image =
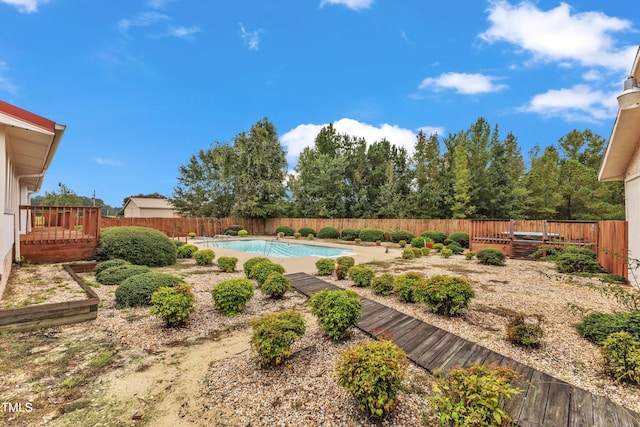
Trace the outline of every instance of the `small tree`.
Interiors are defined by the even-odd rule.
[[[362,303],[358,295],[354,291],[348,290],[323,290],[313,295],[306,304],[312,306],[312,314],[317,316],[320,327],[331,339],[338,341],[344,339],[348,334],[348,330],[358,322],[362,312]]]

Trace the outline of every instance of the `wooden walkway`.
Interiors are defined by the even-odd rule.
[[[512,417],[515,423],[521,427],[579,427],[640,427],[640,416],[605,398],[597,396],[549,375],[508,358],[479,345],[368,299],[363,299],[363,312],[357,327],[375,338],[383,334],[406,352],[412,361],[430,372],[462,366],[466,367],[476,364],[507,366],[511,367],[523,376],[519,387],[524,391],[507,402],[505,409]],[[324,289],[342,289],[307,273],[296,273],[287,275],[295,289],[308,296]]]

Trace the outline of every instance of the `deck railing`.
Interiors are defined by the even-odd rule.
[[[20,222],[21,242],[28,244],[68,241],[89,241],[98,240],[100,231],[101,207],[36,206],[20,206]]]

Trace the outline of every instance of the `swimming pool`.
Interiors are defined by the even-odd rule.
[[[311,256],[328,258],[349,255],[353,254],[350,250],[338,248],[279,241],[269,240],[231,240],[229,241],[212,241],[202,242],[207,246],[212,247],[216,247],[268,256],[284,258],[291,258]]]

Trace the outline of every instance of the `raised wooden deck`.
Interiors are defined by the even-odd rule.
[[[523,375],[519,387],[524,391],[506,404],[505,408],[518,426],[525,427],[575,427],[579,426],[590,427],[640,427],[640,415],[626,409],[608,399],[594,395],[575,386],[492,351],[486,348],[371,300],[363,299],[363,312],[357,327],[374,337],[384,335],[405,351],[413,362],[431,372],[450,369],[458,366],[466,367],[476,364],[508,366]],[[324,289],[341,289],[337,286],[305,273],[288,274],[294,288],[308,296]]]

